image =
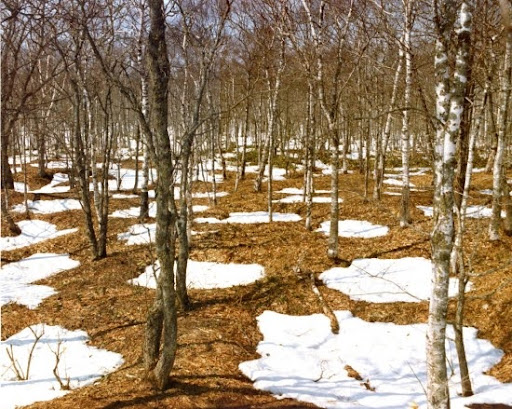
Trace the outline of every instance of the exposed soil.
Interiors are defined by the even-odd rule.
[[[253,225],[224,225],[194,224],[193,229],[202,233],[193,237],[191,258],[195,260],[263,264],[266,270],[266,279],[251,285],[214,290],[191,290],[192,309],[179,315],[179,345],[170,388],[163,393],[152,390],[144,376],[141,353],[145,316],[154,294],[152,290],[128,284],[128,280],[139,275],[156,257],[147,246],[127,246],[117,240],[117,234],[127,230],[137,219],[111,219],[109,225],[108,258],[91,262],[91,254],[83,227],[81,210],[49,215],[32,215],[33,218],[49,221],[61,228],[80,227],[76,233],[2,254],[2,262],[15,261],[37,252],[67,253],[82,263],[79,268],[64,272],[40,282],[55,288],[59,293],[47,299],[35,311],[12,303],[2,308],[2,340],[30,325],[42,322],[71,329],[84,329],[90,336],[92,345],[123,354],[126,363],[120,369],[91,386],[75,390],[60,399],[33,404],[30,408],[102,408],[106,409],[139,408],[306,408],[315,406],[288,399],[279,400],[264,392],[257,391],[238,369],[239,362],[257,358],[256,347],[261,338],[255,318],[266,309],[288,314],[301,315],[323,312],[310,287],[309,278],[294,273],[299,257],[303,258],[303,266],[318,274],[336,264],[327,258],[327,239],[322,234],[306,231],[302,222]],[[503,382],[512,382],[512,236],[493,243],[487,240],[487,220],[468,219],[466,253],[476,277],[472,278],[474,289],[469,295],[465,325],[478,327],[480,335],[505,352],[504,359],[489,372]],[[411,210],[413,225],[401,230],[397,219],[400,197],[384,195],[380,203],[364,199],[363,178],[360,174],[340,175],[341,219],[359,219],[390,226],[390,232],[387,236],[371,239],[340,239],[340,263],[347,264],[359,257],[397,258],[407,256],[430,257],[429,235],[432,221],[416,209],[416,205],[432,205],[430,176],[413,177],[412,182],[425,190],[411,193]],[[356,316],[368,321],[404,324],[426,322],[428,311],[427,302],[377,304],[353,301],[348,296],[321,286],[325,298],[333,309],[348,309]],[[200,216],[224,217],[231,211],[266,210],[267,193],[253,193],[252,174],[233,193],[234,175],[217,189],[231,193]],[[490,188],[490,176],[476,173],[473,204],[485,204],[490,198],[478,193],[478,189]],[[329,204],[313,204],[313,229],[329,218]],[[305,217],[305,204],[275,204],[274,212],[294,212]],[[274,189],[302,186],[303,176],[297,175],[282,182],[274,182]],[[138,199],[111,200],[111,211],[138,205]],[[46,184],[47,180],[36,180],[34,170],[29,169],[29,185],[33,189]],[[329,189],[329,177],[319,177],[315,179],[315,189]],[[11,193],[11,204],[23,202],[23,194]],[[472,405],[473,409],[506,408],[498,405]],[[206,184],[196,183],[195,190],[206,190]],[[208,199],[197,199],[194,204],[208,204]],[[22,214],[12,214],[16,221],[27,217]],[[53,197],[70,197],[74,194],[60,194]]]

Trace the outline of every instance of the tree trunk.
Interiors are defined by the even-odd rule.
[[[404,3],[405,11],[405,28],[403,45],[405,58],[405,73],[404,108],[402,115],[401,145],[402,163],[402,191],[400,211],[400,226],[405,227],[410,224],[411,220],[410,211],[410,181],[409,172],[410,138],[410,127],[409,112],[411,101],[412,77],[412,65],[411,34],[413,21],[412,4],[412,0],[406,0]]]
[[[378,138],[382,138],[380,149],[377,149],[376,165],[374,173],[375,182],[374,187],[373,198],[380,201],[382,193],[382,187],[385,169],[385,164],[387,147],[391,132],[391,127],[393,115],[393,112],[396,106],[396,99],[399,82],[403,65],[403,47],[399,47],[399,56],[397,65],[394,76],[392,93],[389,105],[389,109],[386,116],[386,120],[382,136]]]
[[[335,129],[333,124],[330,124],[330,132],[332,135],[331,144],[332,142],[331,153],[331,168],[332,172],[331,177],[331,197],[330,220],[330,226],[328,242],[328,257],[331,259],[337,259],[339,254],[338,255],[339,248],[338,250],[339,239],[338,235],[339,205],[338,201],[339,195],[338,188],[339,190],[339,139],[337,133],[337,129]]]
[[[493,241],[499,240],[500,236],[499,232],[501,223],[501,201],[503,193],[504,166],[503,166],[506,153],[506,138],[507,120],[509,112],[509,103],[511,91],[512,57],[512,27],[505,27],[505,47],[504,66],[501,78],[500,101],[500,112],[498,122],[498,138],[497,149],[493,169],[493,186],[492,209],[492,214],[489,226],[489,239]]]
[[[175,230],[176,214],[170,210],[170,204],[174,203],[173,172],[172,155],[167,125],[169,64],[165,36],[165,20],[163,0],[149,0],[150,20],[150,28],[148,46],[150,89],[155,150],[153,154],[155,158],[158,174],[157,185],[156,250],[160,266],[160,274],[157,281],[157,295],[148,315],[146,326],[144,349],[145,365],[158,389],[163,390],[168,386],[170,372],[174,363],[177,346],[177,323],[176,296],[174,282]]]
[[[2,114],[1,127],[1,147],[0,151],[1,163],[1,188],[14,189],[14,181],[13,176],[10,165],[8,160],[10,136],[10,131],[9,133],[6,124],[5,126],[6,121],[4,116]]]

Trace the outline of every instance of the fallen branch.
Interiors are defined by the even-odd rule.
[[[340,327],[336,316],[333,311],[324,298],[322,294],[316,284],[315,280],[315,276],[313,272],[309,272],[310,280],[313,293],[316,295],[322,307],[324,314],[329,318],[331,327],[331,331],[335,334],[339,334]]]
[[[322,307],[324,314],[330,319],[331,330],[333,334],[339,334],[340,327],[338,320],[333,311],[331,307],[330,307],[317,286],[315,280],[315,276],[314,272],[308,270],[304,271],[301,266],[303,258],[302,254],[295,268],[295,272],[300,275],[308,274],[310,279],[311,287],[313,292],[317,297]]]

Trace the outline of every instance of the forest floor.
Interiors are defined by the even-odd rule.
[[[261,338],[255,318],[266,310],[295,315],[321,313],[322,309],[311,289],[309,278],[295,272],[300,257],[303,261],[301,266],[319,274],[337,264],[327,258],[327,239],[323,234],[305,231],[304,222],[264,224],[194,224],[193,229],[202,233],[193,237],[190,256],[192,260],[262,264],[267,277],[250,285],[211,290],[190,290],[192,309],[179,315],[179,343],[170,388],[164,392],[154,391],[145,379],[141,355],[146,314],[154,296],[153,290],[129,284],[128,280],[140,275],[155,257],[148,245],[128,246],[117,240],[117,235],[137,223],[136,219],[111,219],[109,225],[108,258],[93,262],[84,229],[82,211],[76,210],[56,214],[31,216],[56,224],[60,229],[79,227],[79,232],[27,247],[2,253],[2,263],[19,260],[37,252],[67,253],[82,264],[76,269],[63,272],[37,283],[54,287],[58,293],[48,298],[35,310],[11,303],[2,308],[2,341],[30,325],[43,322],[52,325],[60,325],[70,330],[81,329],[89,334],[92,345],[122,354],[125,362],[121,368],[93,385],[74,390],[60,399],[32,404],[30,409],[93,408],[306,408],[315,406],[289,399],[278,400],[268,393],[257,390],[237,368],[241,362],[258,358],[256,347]],[[467,303],[465,325],[477,327],[480,336],[505,352],[502,361],[489,372],[502,382],[512,382],[512,236],[491,243],[487,239],[488,219],[469,219],[467,224],[466,253],[476,274]],[[356,172],[340,176],[340,218],[364,220],[389,226],[389,235],[370,239],[340,238],[340,265],[346,266],[356,258],[395,258],[416,256],[430,258],[431,219],[417,209],[416,205],[432,205],[431,176],[415,176],[411,182],[424,190],[411,192],[412,226],[401,229],[397,218],[401,197],[384,195],[380,203],[364,199],[364,177]],[[326,287],[318,280],[318,285],[333,310],[350,310],[353,315],[370,322],[393,322],[399,324],[425,323],[428,315],[428,302],[376,304],[352,300],[346,295]],[[228,196],[219,198],[215,207],[206,199],[195,199],[193,203],[212,206],[200,216],[226,217],[229,212],[266,210],[267,193],[253,193],[253,175],[249,174],[234,193],[234,174],[229,174],[228,180],[218,185],[218,190],[229,192]],[[472,204],[489,204],[490,197],[477,192],[492,186],[492,176],[476,172],[473,183]],[[313,230],[329,218],[329,204],[313,204]],[[296,174],[274,183],[274,190],[289,187],[301,188],[304,176]],[[277,203],[273,211],[293,212],[305,217],[306,207],[303,203]],[[110,201],[111,212],[138,205],[138,198]],[[29,168],[29,186],[34,189],[49,182],[35,177],[35,168]],[[330,189],[329,176],[315,177],[315,189]],[[23,193],[12,193],[11,204],[22,203]],[[474,409],[506,408],[498,405],[473,405]],[[209,185],[198,182],[193,189],[205,191]],[[12,214],[18,221],[25,218],[25,214]],[[70,193],[50,195],[54,197],[70,197]],[[450,320],[454,310],[453,301],[450,305]]]

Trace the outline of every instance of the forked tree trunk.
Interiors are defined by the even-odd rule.
[[[156,387],[162,391],[169,385],[169,376],[174,363],[177,346],[177,323],[176,294],[174,284],[175,230],[176,214],[170,210],[170,205],[174,204],[173,171],[172,155],[167,125],[169,64],[165,36],[165,17],[163,0],[149,0],[150,20],[150,28],[148,44],[148,58],[152,112],[154,156],[158,173],[157,186],[156,243],[156,251],[160,265],[160,274],[157,281],[157,294],[147,318],[144,348],[144,356],[145,366]]]
[[[386,120],[383,132],[379,138],[381,141],[379,150],[377,148],[374,175],[375,182],[374,187],[373,198],[376,200],[380,200],[382,195],[382,188],[384,176],[386,155],[388,143],[390,137],[393,112],[396,106],[396,99],[400,77],[403,65],[403,47],[399,47],[399,56],[397,65],[394,76],[392,93],[389,105],[389,109],[386,116]]]
[[[436,166],[434,200],[434,226],[431,237],[433,268],[432,292],[430,297],[427,336],[427,404],[429,409],[450,409],[450,403],[448,385],[445,343],[446,339],[446,320],[448,305],[448,286],[450,270],[450,257],[454,242],[454,219],[453,215],[454,195],[453,189],[455,160],[455,138],[459,131],[463,111],[468,62],[468,54],[464,46],[469,40],[471,30],[472,8],[463,0],[459,16],[458,43],[455,70],[452,80],[450,76],[449,59],[449,41],[454,25],[456,13],[456,3],[446,0],[442,2],[434,1],[436,28],[436,50],[435,61],[437,118],[438,122],[435,145],[435,156]]]
[[[462,193],[460,206],[456,208],[458,211],[458,222],[456,225],[456,234],[454,246],[451,255],[451,267],[452,273],[456,273],[459,281],[458,288],[457,303],[454,327],[456,351],[458,356],[462,391],[461,396],[472,396],[473,394],[467,359],[465,349],[463,334],[463,325],[465,309],[465,294],[467,283],[469,279],[465,269],[463,247],[466,212],[469,196],[469,191],[471,183],[474,159],[474,148],[476,139],[480,131],[483,117],[485,113],[485,108],[489,84],[488,82],[485,89],[481,108],[476,117],[474,126],[471,130],[467,148],[468,155],[466,159],[464,188]]]

